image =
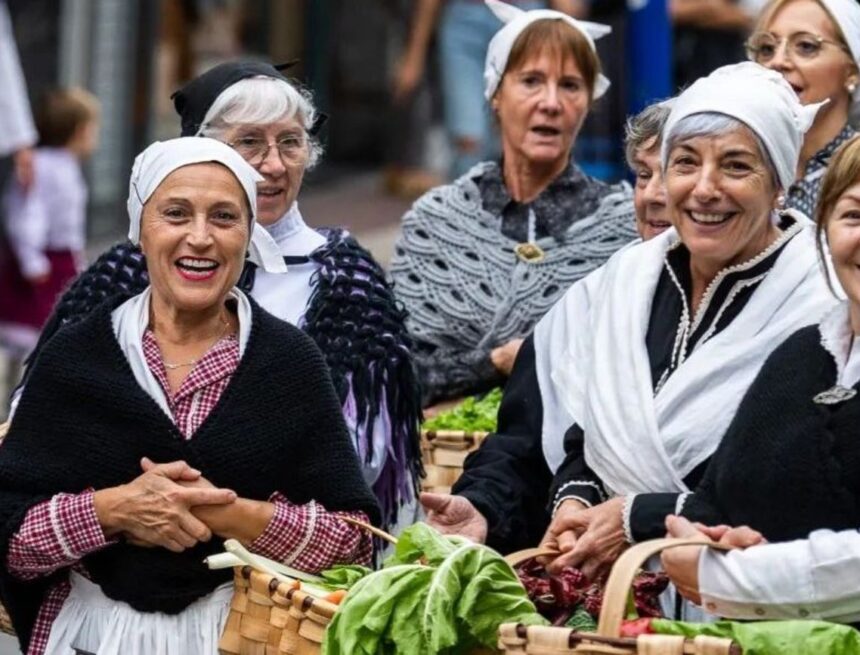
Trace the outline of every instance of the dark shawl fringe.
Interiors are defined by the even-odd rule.
[[[405,328],[406,311],[396,299],[382,269],[369,252],[343,229],[326,230],[327,243],[309,256],[321,267],[315,275],[313,292],[301,328],[312,337],[325,355],[342,405],[348,413],[353,405],[355,424],[363,427],[364,443],[360,445],[360,453],[368,462],[373,452],[373,425],[379,414],[387,414],[390,428],[386,463],[372,488],[381,505],[384,525],[395,525],[400,506],[416,497],[420,480],[424,474],[420,453],[419,424],[421,414],[420,391],[410,352],[413,345]]]

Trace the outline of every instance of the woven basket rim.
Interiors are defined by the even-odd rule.
[[[338,605],[311,595],[301,590],[291,587],[288,583],[263,572],[252,569],[249,576],[264,580],[266,585],[272,588],[271,595],[272,599],[276,604],[284,606],[291,605],[305,612],[312,608],[319,614],[332,615],[337,611]],[[241,571],[244,567],[236,567]]]

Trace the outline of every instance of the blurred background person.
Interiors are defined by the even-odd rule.
[[[439,148],[439,136],[444,140],[444,129],[441,124],[441,101],[435,53],[436,42],[431,39],[427,46],[428,53],[419,69],[406,69],[406,49],[412,32],[415,4],[412,0],[380,0],[385,8],[388,19],[386,64],[391,80],[391,99],[388,111],[390,116],[385,156],[384,187],[387,192],[411,200],[415,199],[431,188],[443,183],[443,174],[447,161],[447,147]]]
[[[32,148],[37,139],[37,132],[32,119],[26,87],[14,39],[10,17],[5,1],[0,0],[0,87],[3,91],[0,95],[0,158],[13,154],[16,176],[20,184],[27,188],[31,184],[33,175]],[[0,184],[4,180],[0,174]]]
[[[91,155],[97,145],[99,121],[99,102],[91,93],[79,88],[53,90],[45,94],[37,106],[36,119],[39,141],[33,157],[32,179],[26,186],[17,178],[10,179],[2,197],[3,230],[0,245],[0,346],[6,350],[11,362],[7,370],[8,384],[13,386],[20,372],[20,363],[35,346],[41,329],[48,318],[57,298],[82,267],[86,235],[87,186],[81,170],[82,161]]]
[[[616,250],[636,237],[630,187],[609,185],[582,173],[570,153],[592,102],[608,89],[593,41],[607,32],[606,26],[578,21],[563,13],[546,10],[528,12],[497,2],[493,6],[506,25],[495,34],[486,53],[485,96],[498,120],[503,158],[481,163],[450,185],[431,190],[406,214],[391,269],[395,291],[409,313],[407,325],[413,338],[424,405],[489,390],[506,382],[522,340],[568,286],[605,262]]]
[[[824,174],[833,153],[856,133],[849,123],[850,110],[860,102],[860,78],[857,71],[860,58],[860,5],[854,0],[772,0],[762,11],[754,32],[746,43],[749,59],[781,73],[799,96],[801,103],[809,104],[828,101],[819,111],[811,128],[805,137],[798,163],[796,180],[784,193],[784,206],[797,209],[810,216],[814,215]]]
[[[684,89],[702,76],[706,76],[719,67],[741,61],[744,54],[744,41],[752,26],[756,15],[764,0],[671,0],[669,4],[670,13],[674,26],[674,72],[676,89]]]

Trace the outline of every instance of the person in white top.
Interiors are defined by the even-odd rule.
[[[99,104],[95,96],[80,88],[53,90],[45,93],[39,105],[36,117],[40,138],[33,160],[34,167],[32,184],[25,186],[16,177],[10,180],[2,195],[3,237],[0,247],[0,345],[15,362],[20,362],[33,348],[58,296],[79,271],[83,260],[86,230],[87,187],[81,170],[81,161],[89,156],[97,145]],[[18,366],[9,367],[12,375],[18,374]]]
[[[860,449],[857,435],[860,415],[860,339],[860,234],[860,137],[855,137],[837,150],[823,182],[817,225],[829,248],[833,269],[846,298],[817,324],[798,331],[773,352],[744,399],[733,424],[713,459],[704,480],[682,509],[685,517],[710,524],[747,525],[772,543],[725,555],[698,548],[669,550],[663,557],[668,573],[683,593],[713,613],[734,618],[817,618],[850,623],[860,621],[860,488]],[[673,518],[666,524],[673,536],[695,536],[697,529],[687,521]],[[737,534],[730,531],[721,537],[732,539]]]
[[[15,44],[9,12],[5,2],[0,1],[0,88],[3,92],[0,96],[0,157],[14,155],[16,176],[21,185],[29,187],[33,178],[33,149],[38,137],[30,109],[25,82]]]

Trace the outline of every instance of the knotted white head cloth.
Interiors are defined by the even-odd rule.
[[[732,117],[744,124],[760,138],[777,172],[779,185],[786,190],[794,180],[798,158],[805,134],[811,125],[818,110],[824,103],[802,106],[794,91],[781,74],[751,61],[719,68],[709,75],[698,80],[676,98],[664,129],[661,151],[662,167],[666,168],[669,152],[669,146],[674,130],[682,119],[695,114],[714,112]]]
[[[286,272],[286,266],[277,245],[269,234],[256,223],[256,184],[264,179],[233,149],[220,141],[204,137],[181,137],[165,141],[153,143],[136,157],[131,173],[127,205],[130,222],[128,237],[133,244],[139,244],[143,206],[168,175],[180,168],[191,164],[217,162],[227,167],[238,180],[247,197],[251,212],[249,259],[268,272]]]
[[[545,19],[562,20],[583,34],[592,50],[596,53],[595,40],[611,32],[611,26],[590,22],[577,20],[564,13],[552,10],[539,10],[525,11],[498,0],[485,0],[486,5],[505,25],[494,35],[489,44],[485,64],[484,78],[485,82],[485,98],[489,101],[496,91],[505,71],[511,50],[518,37],[528,26],[536,21]],[[599,99],[610,86],[610,81],[602,74],[597,75],[591,100]]]
[[[819,0],[834,20],[840,29],[847,43],[851,56],[860,69],[860,5],[854,0]],[[853,94],[852,103],[855,110],[860,108],[860,84],[857,85]]]

